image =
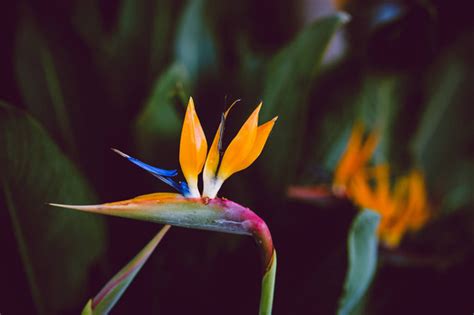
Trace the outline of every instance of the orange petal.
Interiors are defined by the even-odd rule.
[[[334,186],[346,186],[350,178],[356,170],[356,165],[358,160],[358,156],[360,149],[362,145],[362,140],[364,129],[361,123],[356,123],[353,128],[345,150],[336,168],[334,175]]]
[[[381,233],[380,237],[381,241],[385,244],[385,246],[392,249],[398,247],[399,244],[402,238],[403,234],[401,231],[397,229],[398,230],[386,230]]]
[[[210,195],[214,194],[212,193],[216,175],[217,169],[219,163],[220,155],[219,149],[218,147],[221,140],[222,129],[224,128],[224,122],[228,114],[236,102],[234,102],[226,111],[223,115],[223,118],[220,124],[216,133],[208,154],[204,168],[203,177],[203,187],[204,185],[203,194],[204,197],[216,197]]]
[[[159,200],[174,199],[178,199],[183,197],[182,195],[177,193],[160,192],[158,193],[154,193],[138,196],[130,200],[137,201],[144,201]]]
[[[235,172],[242,170],[247,158],[252,150],[257,136],[258,122],[258,115],[262,104],[260,103],[241,128],[226,150],[222,160],[222,162],[217,175],[222,182]]]
[[[408,177],[410,189],[410,193],[408,197],[408,207],[413,208],[413,213],[410,219],[410,229],[414,231],[419,230],[426,222],[429,217],[427,197],[425,184],[423,174],[418,170],[413,170]]]
[[[197,184],[197,178],[203,167],[206,158],[207,148],[207,143],[206,138],[195,109],[193,99],[190,97],[182,129],[180,144],[180,150],[179,157],[181,168],[189,187],[191,196],[194,197],[199,197],[200,195]]]
[[[348,193],[350,197],[355,203],[364,208],[373,209],[371,210],[377,211],[377,207],[375,195],[373,190],[370,186],[368,177],[365,170],[362,170],[356,174],[352,179],[348,187]]]
[[[241,163],[241,168],[235,172],[242,170],[250,166],[258,157],[261,153],[276,121],[279,117],[274,117],[273,119],[258,127],[257,132],[256,138],[252,149],[245,160]]]
[[[410,193],[410,190],[408,177],[405,176],[400,178],[396,181],[393,194],[386,206],[390,208],[385,214],[386,220],[387,223],[383,226],[385,231],[381,237],[381,238],[385,245],[392,248],[398,246],[408,228],[409,223],[413,213],[413,208],[410,208],[408,204],[408,197]]]
[[[363,143],[359,153],[359,164],[362,165],[366,164],[369,161],[373,154],[379,142],[380,136],[378,131],[371,131]]]
[[[386,213],[390,207],[390,203],[392,202],[390,197],[391,193],[390,182],[390,170],[388,164],[381,164],[373,168],[375,181],[376,181],[376,191],[377,201],[381,210]]]

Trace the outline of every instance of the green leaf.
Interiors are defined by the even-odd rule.
[[[378,214],[370,210],[362,210],[355,218],[350,229],[348,237],[348,269],[344,283],[342,296],[339,301],[339,305],[337,314],[342,315],[349,314],[354,307],[358,304],[368,288],[376,271],[377,259],[377,246],[378,244],[376,231],[379,223],[380,218]]]
[[[262,284],[261,293],[259,313],[261,315],[270,315],[272,312],[274,291],[276,274],[277,266],[277,257],[276,252],[274,249],[270,268],[266,271],[262,280]]]
[[[189,0],[184,12],[180,20],[175,47],[175,52],[176,60],[184,65],[189,71],[193,83],[203,73],[211,72],[216,70],[217,50],[213,34],[211,33],[209,25],[206,24],[205,8],[206,0]]]
[[[174,144],[178,139],[180,133],[182,121],[182,113],[177,110],[176,103],[186,104],[189,93],[189,76],[185,67],[179,64],[173,64],[158,78],[152,92],[143,109],[135,122],[135,140],[140,151],[146,157],[146,153],[161,151],[159,147],[164,140],[172,140]]]
[[[79,213],[73,213],[52,208],[46,205],[47,201],[56,200],[77,203],[90,202],[95,200],[93,193],[79,171],[55,145],[41,126],[30,116],[19,110],[0,102],[0,172],[2,179],[0,197],[0,205],[4,204],[4,209],[8,209],[24,269],[29,282],[38,313],[57,314],[65,307],[80,301],[88,276],[88,268],[95,263],[104,250],[105,227],[101,218],[93,217]]]
[[[69,113],[65,103],[65,98],[60,76],[51,51],[35,20],[29,12],[25,11],[20,21],[16,40],[15,55],[15,63],[16,77],[23,100],[30,113],[46,127],[51,134],[58,135],[57,140],[67,148],[70,153],[75,152],[75,146]]]
[[[107,314],[119,300],[132,281],[154,251],[164,236],[169,230],[170,226],[166,224],[157,234],[135,257],[112,278],[93,299],[88,301],[83,311],[83,314]]]
[[[474,77],[471,71],[471,50],[452,52],[434,66],[427,82],[427,92],[429,96],[417,130],[411,144],[411,151],[417,166],[424,171],[429,191],[444,197],[442,210],[447,212],[473,203],[473,194],[467,190],[474,185],[473,177],[467,174],[472,174],[474,167],[472,161],[471,148],[474,132],[470,102],[474,96],[471,86],[474,81]]]
[[[452,61],[440,67],[434,76],[435,80],[430,89],[430,97],[412,144],[413,155],[419,164],[423,165],[425,170],[432,174],[434,170],[438,171],[449,157],[445,154],[434,154],[442,152],[446,154],[448,148],[452,150],[457,143],[456,139],[449,137],[449,130],[462,119],[454,105],[460,105],[455,98],[457,93],[459,93],[462,86],[461,84],[464,78],[466,69],[464,69],[462,62]]]
[[[106,104],[115,110],[115,121],[128,121],[129,109],[136,106],[137,99],[141,99],[146,94],[151,73],[150,60],[150,49],[152,37],[152,29],[154,11],[153,2],[147,1],[120,0],[116,23],[110,33],[103,37],[98,48],[92,48],[99,74],[104,85],[104,92],[109,102]]]
[[[358,119],[366,125],[367,131],[377,130],[381,135],[381,138],[374,155],[376,162],[381,163],[390,160],[393,164],[393,159],[389,158],[390,152],[392,148],[393,130],[402,100],[403,91],[400,87],[399,78],[395,76],[383,75],[373,75],[366,78],[360,98],[356,105],[358,113]],[[396,151],[401,151],[400,148],[396,148]]]
[[[456,163],[456,167],[452,167],[449,176],[444,177],[443,186],[445,192],[442,200],[441,207],[446,214],[450,212],[461,208],[467,205],[474,205],[474,195],[472,192],[472,187],[474,187],[474,162],[472,161],[464,161]]]
[[[163,69],[166,65],[167,57],[169,57],[170,51],[169,47],[173,38],[174,32],[173,26],[175,27],[174,21],[176,20],[176,14],[173,10],[172,3],[166,0],[156,0],[155,3],[154,14],[152,21],[150,40],[150,67],[153,74],[157,73],[158,69]]]
[[[76,28],[78,33],[85,42],[91,47],[97,50],[101,45],[105,37],[105,34],[103,28],[103,21],[101,15],[99,4],[96,0],[82,0],[74,3],[74,9],[73,14],[71,18],[73,26]]]
[[[315,143],[315,147],[329,147],[330,149],[326,152],[324,164],[327,169],[335,169],[347,145],[353,125],[357,122],[362,122],[367,132],[376,130],[380,133],[381,137],[380,141],[374,154],[374,158],[379,164],[389,160],[393,162],[391,151],[400,152],[400,148],[393,149],[392,141],[394,133],[393,131],[400,106],[401,97],[402,93],[398,78],[393,76],[378,76],[372,75],[365,78],[360,94],[356,97],[353,104],[347,104],[347,108],[353,105],[353,109],[346,110],[346,113],[333,116],[333,120],[330,124],[323,122],[326,126],[330,126],[332,128],[325,128],[320,141]],[[344,115],[348,120],[341,119]],[[353,115],[346,115],[350,111]]]
[[[322,59],[331,39],[341,25],[349,20],[348,14],[339,13],[332,16],[320,19],[305,29],[285,48],[272,59],[265,78],[265,87],[263,93],[263,101],[262,116],[266,121],[276,115],[280,116],[277,127],[272,133],[269,144],[265,151],[262,166],[269,183],[278,184],[285,187],[285,181],[291,181],[291,175],[295,172],[297,160],[303,144],[303,137],[307,112],[309,94],[312,81],[316,76]]]
[[[92,304],[92,299],[90,299],[87,303],[83,310],[82,309],[81,315],[93,315]]]

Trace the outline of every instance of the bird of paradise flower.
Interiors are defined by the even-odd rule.
[[[67,205],[54,203],[50,205],[71,209],[166,224],[165,228],[169,229],[169,225],[253,236],[260,247],[262,253],[264,268],[260,306],[260,314],[271,314],[276,270],[276,254],[269,229],[264,221],[250,209],[227,199],[216,197],[225,180],[235,173],[245,169],[253,163],[261,153],[278,117],[258,126],[258,118],[262,103],[259,104],[240,129],[222,155],[222,137],[226,119],[232,106],[222,115],[220,124],[209,150],[206,138],[194,106],[194,101],[190,97],[182,128],[180,144],[179,161],[186,181],[179,182],[173,179],[179,173],[175,170],[167,170],[154,167],[115,149],[113,150],[131,162],[147,171],[175,189],[179,193],[160,192],[140,196],[127,200],[96,205]],[[198,187],[198,176],[203,171],[203,194]],[[102,300],[92,300],[89,305],[93,312],[94,305],[99,305]],[[103,299],[103,291],[97,299]],[[165,231],[160,234],[159,240],[164,235]]]
[[[369,161],[374,153],[381,135],[375,130],[364,136],[365,128],[361,123],[357,123],[353,128],[345,150],[334,172],[331,190],[331,193],[322,186],[304,187],[291,187],[288,195],[302,199],[317,199],[327,197],[329,192],[338,197],[347,197],[362,209],[370,209],[382,215],[378,231],[379,241],[389,248],[397,247],[405,234],[409,231],[415,232],[422,228],[429,218],[430,213],[424,177],[421,171],[417,169],[411,170],[407,175],[396,178],[392,184],[389,165],[387,163],[371,167]]]

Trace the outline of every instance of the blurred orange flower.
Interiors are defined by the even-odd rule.
[[[350,181],[354,176],[358,172],[366,166],[377,146],[379,140],[379,136],[378,132],[373,132],[364,138],[364,127],[361,123],[357,123],[353,128],[352,132],[345,151],[339,162],[334,173],[333,186],[333,190],[336,195],[345,195],[347,187]]]
[[[361,208],[371,209],[381,215],[381,221],[378,232],[379,238],[386,246],[392,248],[398,246],[404,234],[408,231],[417,231],[424,225],[429,217],[429,209],[424,177],[420,170],[412,170],[409,174],[395,179],[392,185],[389,166],[385,164],[369,167],[369,161],[377,145],[379,137],[377,132],[372,132],[364,139],[364,127],[357,123],[353,130],[346,149],[336,169],[333,182],[333,190],[336,195],[345,195]]]

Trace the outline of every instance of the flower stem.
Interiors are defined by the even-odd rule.
[[[262,282],[261,294],[260,303],[259,315],[270,315],[272,312],[273,301],[275,281],[276,275],[277,261],[277,257],[275,249],[273,252],[271,263],[269,267],[266,271],[263,277]]]

